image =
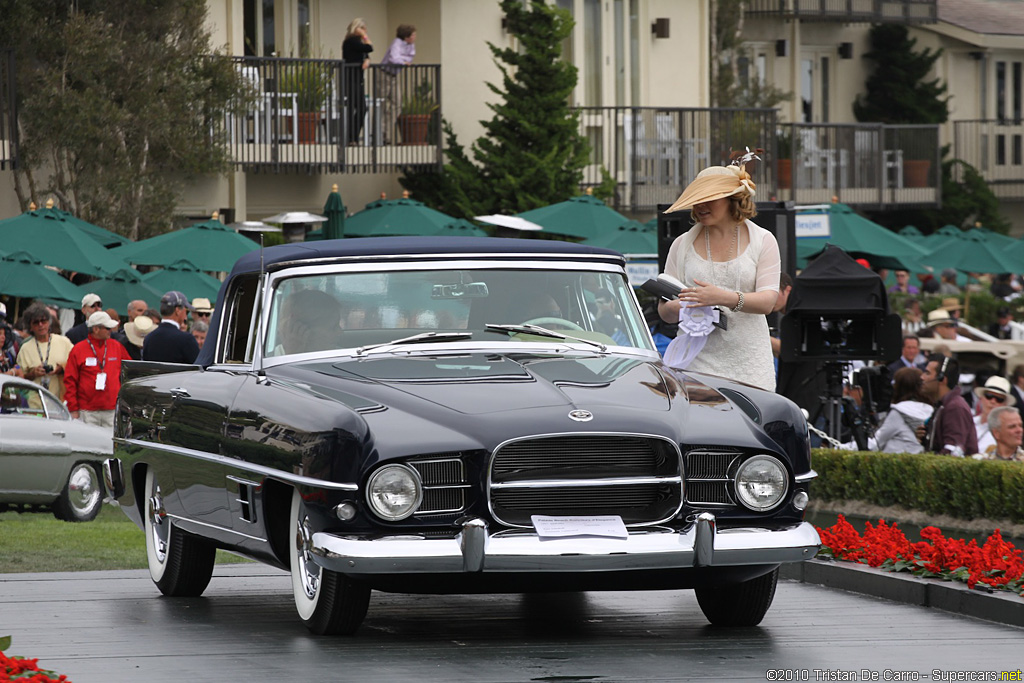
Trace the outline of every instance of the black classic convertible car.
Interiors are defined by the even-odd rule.
[[[803,518],[812,477],[807,427],[799,408],[783,397],[716,377],[671,371],[662,364],[627,278],[622,256],[612,251],[553,241],[476,238],[370,238],[271,247],[241,258],[222,287],[204,350],[194,366],[139,362],[129,369],[117,406],[114,455],[105,465],[106,484],[121,507],[145,532],[150,574],[162,593],[173,596],[199,596],[212,577],[215,549],[222,548],[289,571],[298,614],[314,634],[352,634],[364,619],[372,590],[413,593],[518,592],[694,588],[704,615],[715,625],[759,624],[772,602],[780,563],[809,560],[819,548],[818,534]]]

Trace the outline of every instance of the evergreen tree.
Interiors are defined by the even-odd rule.
[[[947,88],[938,78],[926,80],[935,62],[941,55],[941,50],[915,51],[916,40],[910,38],[907,27],[897,24],[882,24],[872,27],[869,36],[871,48],[863,57],[875,62],[875,69],[866,82],[866,94],[854,104],[854,114],[858,121],[893,124],[919,124],[942,123],[948,121]]]
[[[520,49],[503,48],[487,43],[502,74],[502,88],[490,83],[486,84],[500,100],[487,105],[495,115],[482,123],[486,132],[466,151],[447,122],[443,125],[448,162],[439,174],[407,168],[400,183],[427,204],[458,217],[497,213],[516,213],[561,201],[578,194],[583,168],[588,162],[590,144],[579,134],[578,114],[569,107],[569,98],[577,80],[576,67],[561,60],[561,43],[572,34],[573,21],[569,13],[538,0],[530,0],[528,9],[521,0],[502,0],[501,6],[507,20],[508,31],[517,38]]]
[[[52,195],[68,210],[82,218],[135,239],[167,230],[184,183],[201,175],[228,170],[227,140],[217,132],[231,102],[242,102],[243,86],[229,60],[214,53],[204,24],[207,10],[205,0],[153,0],[125,3],[115,0],[32,0],[0,0],[0,43],[16,48],[21,166],[15,173],[15,188],[23,209]]]
[[[885,24],[872,27],[869,38],[872,49],[863,56],[875,63],[875,68],[866,83],[866,94],[853,106],[857,121],[893,124],[942,124],[949,118],[947,86],[939,78],[927,79],[935,63],[941,55],[941,50],[915,51],[916,40],[910,38],[907,27],[893,24]],[[962,160],[947,158],[949,150],[947,146],[942,151],[942,207],[936,210],[891,210],[870,214],[873,220],[896,230],[910,223],[927,233],[948,224],[968,229],[980,221],[986,228],[1006,234],[1011,224],[998,212],[999,202],[977,170]],[[961,182],[954,178],[955,169],[960,169]]]

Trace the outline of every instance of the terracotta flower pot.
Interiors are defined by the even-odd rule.
[[[777,159],[777,183],[778,189],[790,189],[792,186],[792,159]]]
[[[320,116],[319,112],[300,112],[298,114],[298,142],[301,144],[310,144],[316,142],[316,135]]]
[[[928,186],[928,178],[930,170],[930,160],[903,160],[903,166],[904,186],[918,188]]]
[[[398,117],[398,124],[403,144],[408,145],[423,145],[427,144],[428,133],[432,116],[431,114],[403,114]]]

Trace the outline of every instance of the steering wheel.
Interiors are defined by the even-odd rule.
[[[560,325],[562,328],[577,331],[584,331],[584,328],[577,324],[565,319],[557,317],[539,317],[524,322],[523,324],[530,324],[540,326]]]

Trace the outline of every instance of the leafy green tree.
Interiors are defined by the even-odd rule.
[[[218,133],[231,102],[239,102],[243,87],[229,60],[213,52],[204,23],[207,10],[205,0],[152,0],[124,3],[117,0],[32,0],[1,0],[0,5],[0,44],[13,45],[16,51],[21,165],[15,176],[15,189],[23,208],[54,194],[62,207],[85,219],[135,239],[165,231],[169,226],[183,184],[194,178],[228,169],[227,139]]]
[[[528,7],[520,0],[502,0],[501,7],[507,19],[507,30],[517,38],[520,49],[503,48],[487,43],[502,74],[502,87],[487,83],[499,101],[487,104],[495,115],[482,123],[486,132],[466,151],[447,122],[443,126],[448,161],[440,174],[407,168],[400,183],[419,199],[445,212],[461,217],[495,213],[516,213],[558,202],[578,194],[583,168],[588,162],[589,144],[579,133],[578,114],[569,107],[569,98],[578,78],[576,68],[561,59],[561,43],[572,34],[573,21],[569,13],[539,0],[531,0]]]
[[[866,83],[866,92],[853,107],[858,121],[894,124],[944,124],[949,118],[947,87],[939,78],[928,78],[936,61],[941,55],[941,50],[915,50],[916,40],[910,38],[907,27],[893,24],[885,24],[872,27],[869,37],[871,48],[863,57],[875,62],[875,68]],[[1009,232],[1010,224],[999,212],[999,202],[977,170],[965,161],[957,159],[947,159],[949,148],[942,149],[942,207],[936,210],[890,210],[872,215],[872,219],[895,230],[911,223],[926,233],[948,224],[970,229],[977,222],[994,231],[1005,233]]]

